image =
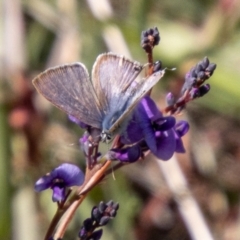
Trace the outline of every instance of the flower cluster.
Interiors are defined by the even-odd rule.
[[[185,93],[186,91],[190,91],[191,100],[192,99],[203,96],[204,95],[210,90],[210,84],[202,85],[213,73],[216,68],[216,64],[212,63],[210,63],[208,58],[206,57],[201,61],[186,74],[185,78],[185,82],[182,88],[182,93]]]
[[[185,152],[181,139],[182,136],[187,133],[189,126],[187,122],[183,121],[176,124],[176,119],[172,116],[163,116],[162,112],[158,109],[154,101],[148,96],[145,96],[141,101],[136,108],[133,115],[132,119],[129,123],[125,133],[122,135],[120,140],[122,144],[130,145],[134,144],[132,147],[112,149],[110,154],[112,159],[116,159],[125,162],[134,162],[138,160],[141,155],[145,152],[149,150],[158,158],[163,160],[167,160],[171,158],[174,152]],[[177,131],[180,125],[186,131]]]
[[[143,154],[143,153],[149,150],[158,158],[164,160],[170,159],[175,152],[184,153],[185,151],[181,138],[189,131],[189,123],[185,121],[176,122],[175,118],[173,114],[179,113],[185,107],[187,102],[191,101],[204,95],[210,90],[210,85],[204,83],[213,73],[216,68],[216,64],[210,63],[208,58],[206,57],[201,61],[186,74],[184,83],[181,91],[181,95],[176,101],[171,93],[168,93],[166,97],[167,106],[165,111],[170,113],[172,116],[163,116],[163,114],[157,107],[154,101],[148,96],[144,97],[140,102],[134,111],[133,116],[127,127],[126,132],[121,137],[121,148],[112,149],[109,154],[110,158],[124,162],[136,162]],[[158,62],[154,65],[157,70],[161,67],[161,62]],[[123,145],[128,145],[124,147]]]
[[[198,63],[186,74],[184,83],[181,90],[181,96],[177,99],[176,100],[170,92],[167,96],[166,99],[168,106],[165,111],[168,112],[172,114],[179,113],[186,105],[186,103],[195,99],[203,96],[207,93],[208,93],[210,89],[210,85],[208,84],[204,84],[206,80],[210,78],[216,68],[216,64],[214,63],[210,63],[208,58],[206,57]]]
[[[80,230],[79,235],[80,240],[97,240],[101,238],[102,234],[102,229],[96,230],[96,228],[107,225],[110,219],[115,217],[117,215],[117,211],[119,208],[119,203],[114,203],[111,199],[109,202],[105,203],[101,201],[98,206],[93,207],[91,215],[91,218],[87,218],[83,223],[83,225]]]
[[[143,49],[147,52],[151,51],[154,46],[158,45],[160,41],[160,37],[159,32],[156,26],[155,28],[151,28],[147,30],[142,32],[141,37],[141,45]]]

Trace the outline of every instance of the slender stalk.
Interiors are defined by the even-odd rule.
[[[0,219],[0,239],[10,239],[11,214],[10,201],[10,175],[9,176],[10,170],[10,165],[9,136],[7,118],[7,112],[6,108],[7,107],[2,104],[0,104],[0,157],[0,190],[1,188],[0,201],[1,210]]]
[[[179,165],[175,155],[168,161],[162,161],[155,159],[164,176],[166,181],[169,188],[172,192],[180,213],[191,237],[191,239],[196,240],[213,240],[213,237],[200,209],[198,205],[187,184],[187,181]]]
[[[85,198],[87,195],[87,193],[83,194],[80,199],[73,202],[66,212],[64,218],[60,224],[54,236],[54,239],[62,239],[62,237],[63,237],[68,225],[72,219],[75,213],[79,206]],[[48,238],[44,239],[47,240],[48,240]]]

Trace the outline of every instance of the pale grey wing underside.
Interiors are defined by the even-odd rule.
[[[126,105],[124,106],[124,110],[120,117],[118,119],[111,127],[109,130],[109,132],[114,134],[117,130],[123,123],[125,118],[126,120],[129,114],[130,115],[133,110],[136,106],[137,104],[147,93],[163,76],[165,72],[165,70],[161,70],[159,71],[152,74],[152,75],[145,79],[141,79],[141,81],[137,82],[135,82],[126,90],[124,98],[126,102]]]
[[[118,55],[111,53],[100,54],[96,60],[92,70],[92,79],[95,91],[103,107],[105,112],[108,112],[118,108],[118,102],[123,102],[125,98],[122,98],[127,90],[131,84],[142,70],[143,66],[139,63],[128,59],[123,56]],[[115,100],[113,103],[113,98]]]
[[[39,75],[33,80],[33,84],[40,94],[42,95],[53,104],[69,115],[71,115],[88,125],[101,129],[102,127],[103,113],[100,109],[100,103],[93,88],[93,86],[90,80],[87,70],[83,64],[79,63],[75,63],[73,64],[60,66],[53,68],[47,70]]]

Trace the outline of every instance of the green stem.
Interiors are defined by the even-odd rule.
[[[11,211],[10,190],[11,190],[10,183],[10,161],[11,163],[10,154],[10,150],[9,144],[10,146],[9,135],[9,130],[7,118],[7,110],[5,105],[1,104],[0,105],[0,187],[1,191],[0,198],[0,205],[1,209],[0,220],[0,239],[10,239],[11,225]]]

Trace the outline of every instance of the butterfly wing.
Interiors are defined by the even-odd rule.
[[[45,71],[39,75],[33,80],[33,84],[40,94],[44,96],[48,100],[57,107],[68,114],[73,116],[78,119],[84,123],[89,125],[93,127],[101,129],[101,125],[103,116],[101,110],[101,105],[94,90],[88,74],[88,72],[84,65],[80,63],[73,63],[75,64],[64,65],[49,69]]]
[[[122,104],[123,100],[123,96],[126,90],[136,78],[143,68],[143,66],[139,63],[128,59],[123,56],[118,55],[110,52],[111,53],[100,54],[96,60],[92,70],[92,79],[95,91],[100,101],[103,105],[106,113],[112,112],[115,109],[120,109],[120,105]]]
[[[130,116],[135,107],[138,103],[147,93],[163,76],[165,72],[165,70],[161,70],[159,71],[152,74],[152,75],[145,79],[145,78],[141,79],[139,82],[135,81],[129,87],[126,91],[124,96],[125,102],[124,110],[120,117],[116,120],[109,130],[109,132],[113,134],[118,131],[119,127],[120,129],[123,124],[124,126],[124,121],[125,119],[129,119],[129,114]]]

